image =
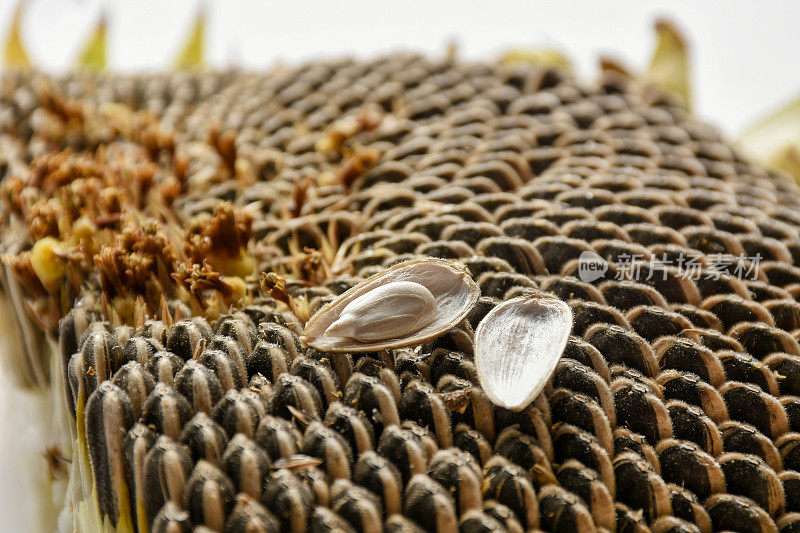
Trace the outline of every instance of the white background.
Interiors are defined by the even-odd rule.
[[[278,61],[296,61],[313,56],[368,55],[404,47],[435,54],[442,53],[448,42],[457,41],[462,56],[470,58],[492,57],[511,46],[553,46],[568,52],[583,76],[592,76],[599,53],[616,56],[632,67],[643,67],[649,58],[653,43],[652,22],[657,16],[667,16],[679,24],[692,44],[695,99],[699,114],[733,135],[757,118],[800,92],[800,68],[796,67],[800,51],[800,2],[790,0],[778,1],[571,1],[401,0],[395,2],[342,0],[310,1],[229,0],[207,3],[210,14],[207,53],[212,65],[223,66],[234,64],[264,68]],[[30,0],[23,31],[35,63],[49,69],[68,68],[103,8],[109,15],[110,62],[115,69],[154,69],[168,67],[193,19],[199,0]],[[16,0],[0,0],[0,34],[4,34]]]
[[[542,45],[561,49],[571,57],[583,77],[594,75],[598,53],[614,56],[635,69],[645,67],[653,47],[652,24],[656,17],[668,16],[682,28],[692,46],[693,79],[697,112],[733,136],[762,114],[800,94],[800,36],[800,2],[794,1],[594,1],[552,2],[524,0],[501,2],[454,0],[400,0],[395,2],[336,0],[324,2],[295,1],[234,0],[209,4],[207,55],[212,66],[240,65],[263,69],[279,61],[293,62],[312,57],[352,54],[366,56],[403,47],[440,55],[449,42],[456,42],[463,58],[493,57],[510,47]],[[161,69],[168,67],[192,22],[198,5],[197,0],[30,0],[22,32],[30,54],[38,66],[56,71],[68,68],[104,8],[109,18],[109,57],[112,68],[124,70]],[[37,532],[42,528],[30,516],[30,491],[35,490],[31,464],[41,465],[39,430],[24,420],[38,408],[34,399],[10,391],[0,369],[0,529]],[[0,39],[4,37],[17,0],[0,0]]]

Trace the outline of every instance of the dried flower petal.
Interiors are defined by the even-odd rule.
[[[657,37],[656,47],[647,72],[644,76],[646,81],[667,90],[689,109],[691,103],[688,46],[685,39],[681,34],[677,27],[667,20],[658,20],[655,26]]]
[[[747,129],[739,138],[739,142],[749,154],[772,167],[790,174],[796,179],[800,181],[800,97],[794,100]]]

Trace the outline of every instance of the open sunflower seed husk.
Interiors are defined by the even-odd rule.
[[[353,287],[318,311],[306,325],[300,340],[307,345],[325,352],[362,352],[418,345],[445,333],[463,320],[478,300],[480,291],[464,266],[452,261],[434,258],[422,258],[401,263],[378,273]]]
[[[502,407],[517,411],[526,408],[541,391],[551,376],[563,352],[572,329],[572,311],[565,302],[548,294],[532,294],[511,299],[492,309],[481,321],[475,333],[475,365],[482,388],[492,402]]]

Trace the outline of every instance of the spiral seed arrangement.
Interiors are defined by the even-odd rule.
[[[71,491],[77,527],[125,531],[592,531],[800,531],[800,281],[800,192],[794,183],[751,163],[668,96],[611,71],[587,85],[558,70],[498,63],[469,63],[399,54],[370,61],[321,61],[270,72],[126,76],[7,74],[2,80],[2,201],[5,293],[16,308],[25,352],[13,359],[24,382],[51,385],[70,420]],[[411,347],[336,354],[307,347],[298,337],[317,310],[360,281],[404,261],[427,256],[463,263],[482,293],[466,318],[443,335]],[[492,405],[481,388],[473,359],[474,329],[483,317],[504,300],[532,292],[553,294],[570,305],[574,320],[572,335],[546,389],[519,413]],[[591,251],[606,263],[604,276],[582,276],[581,256]],[[52,367],[37,330],[59,343]],[[350,314],[346,329],[367,336]]]

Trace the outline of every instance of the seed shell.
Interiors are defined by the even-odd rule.
[[[418,345],[445,333],[465,318],[478,299],[480,291],[464,267],[452,261],[434,258],[421,258],[397,264],[374,275],[345,292],[335,300],[327,304],[308,321],[301,337],[302,343],[319,350],[329,352],[362,352]],[[337,328],[329,329],[341,317],[351,303],[372,291],[388,285],[401,290],[407,287],[403,282],[411,282],[421,285],[431,293],[436,303],[436,315],[430,322],[413,333],[405,331],[393,335],[392,325],[388,323],[385,336],[362,341],[346,336],[335,335]],[[399,301],[391,299],[387,305],[402,304],[405,300],[401,297]],[[370,322],[359,325],[359,330],[369,329]],[[402,314],[402,310],[394,308],[395,313]],[[376,301],[376,305],[380,307],[382,301]],[[383,316],[383,311],[377,315]]]
[[[572,326],[572,314],[569,306],[562,301],[550,296],[536,294],[511,299],[491,310],[479,324],[475,336],[475,363],[480,383],[484,391],[492,402],[502,407],[516,411],[520,411],[530,404],[543,388],[553,372],[566,346]]]

